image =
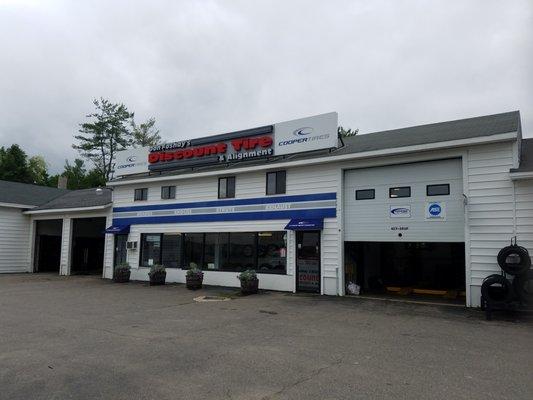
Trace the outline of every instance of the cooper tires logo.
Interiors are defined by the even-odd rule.
[[[303,127],[293,131],[293,135],[298,136],[306,136],[314,132],[312,127]]]
[[[135,156],[131,156],[127,158],[126,161],[131,163],[135,162],[137,157]]]

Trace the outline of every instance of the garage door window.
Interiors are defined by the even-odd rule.
[[[389,189],[389,197],[392,198],[400,198],[411,197],[411,188],[409,187],[395,187]]]
[[[433,185],[428,185],[426,186],[426,190],[427,196],[434,196],[449,195],[450,193],[450,185],[448,184],[437,184]]]
[[[356,190],[356,200],[364,200],[375,199],[375,189],[366,189],[362,190]]]

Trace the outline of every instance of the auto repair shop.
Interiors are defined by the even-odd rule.
[[[167,282],[184,282],[186,269],[196,266],[204,270],[204,284],[238,286],[237,274],[244,269],[255,269],[259,276],[260,288],[287,291],[307,291],[330,295],[345,295],[350,284],[358,285],[363,293],[420,293],[451,298],[471,306],[480,306],[480,285],[486,276],[500,271],[496,258],[499,251],[514,237],[524,248],[533,249],[533,186],[532,139],[522,139],[519,111],[346,137],[337,137],[337,114],[333,113],[219,135],[120,152],[117,157],[115,178],[107,184],[113,188],[113,222],[107,232],[115,237],[107,243],[103,276],[112,278],[114,260],[127,261],[132,267],[132,279],[147,280],[150,266],[161,263],[167,267]]]

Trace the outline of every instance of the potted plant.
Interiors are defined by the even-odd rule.
[[[166,274],[165,266],[156,264],[152,265],[148,274],[150,279],[150,286],[160,285],[164,285],[165,284]]]
[[[203,273],[198,267],[194,266],[186,272],[186,287],[191,290],[196,290],[201,288],[202,287],[203,277]]]
[[[125,262],[119,264],[115,267],[113,277],[113,281],[119,283],[125,283],[129,282],[131,272],[129,263]]]
[[[241,283],[241,293],[244,295],[254,294],[258,293],[258,280],[256,272],[253,270],[246,270],[237,275]]]

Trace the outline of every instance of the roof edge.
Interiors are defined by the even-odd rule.
[[[77,207],[57,209],[47,209],[29,210],[22,213],[26,214],[37,214],[58,213],[77,212],[92,211],[101,210],[106,209],[112,206],[112,202],[104,205],[97,206],[83,207]]]
[[[229,171],[233,174],[277,168],[345,161],[360,159],[404,154],[422,151],[427,151],[492,143],[516,140],[517,136],[517,131],[487,136],[424,144],[354,153],[313,158],[302,160],[288,161],[272,164],[235,168],[230,170],[222,169],[213,171],[192,173],[176,175],[168,175],[156,177],[146,176],[139,179],[110,181],[105,184],[108,186],[123,186],[133,184],[144,183],[148,181],[159,182],[187,179],[225,174]]]

